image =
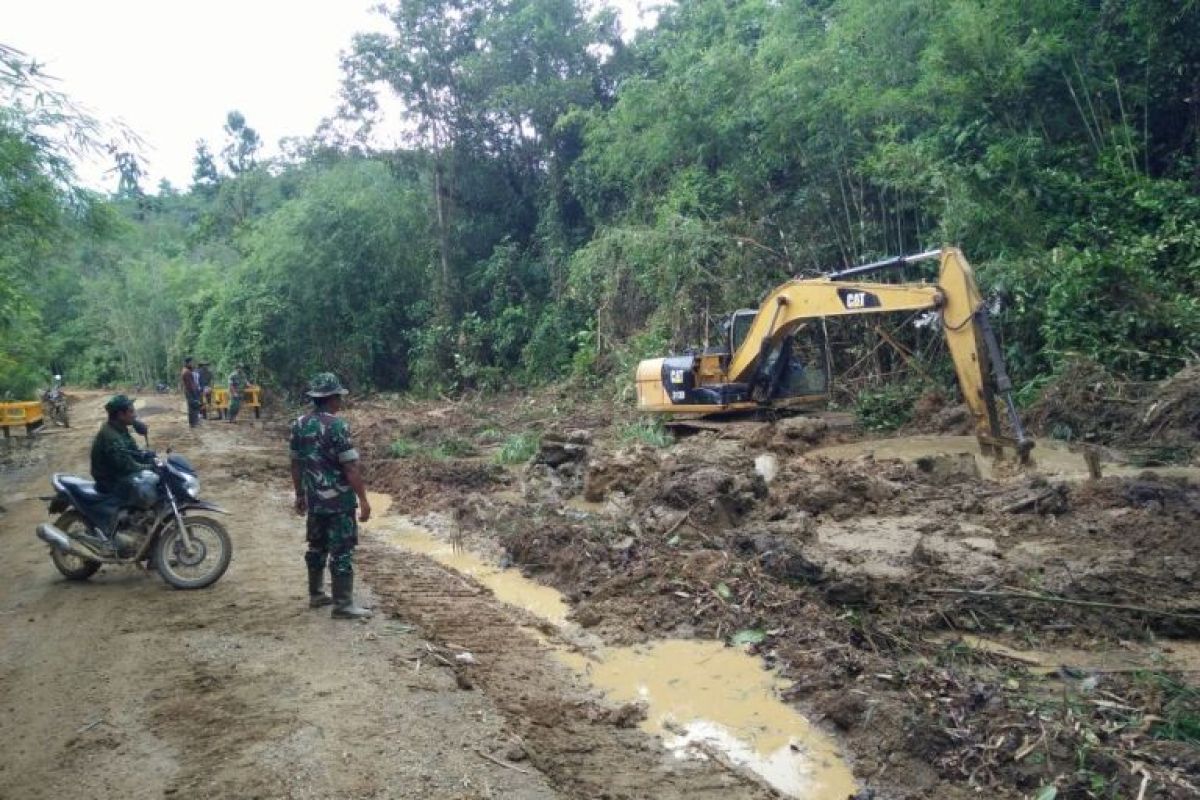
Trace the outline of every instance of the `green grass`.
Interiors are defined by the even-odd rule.
[[[638,420],[622,426],[619,431],[619,438],[625,443],[641,442],[657,448],[664,448],[674,443],[674,437],[664,426],[660,418]]]
[[[389,453],[392,458],[402,459],[416,457],[440,460],[477,455],[479,450],[473,443],[454,437],[450,437],[432,445],[426,444],[407,439],[397,439],[389,446]]]
[[[506,438],[494,458],[497,463],[507,465],[525,463],[537,452],[540,442],[540,434],[531,431],[513,434]]]
[[[392,458],[402,459],[411,457],[417,454],[419,448],[418,444],[410,440],[404,439],[397,439],[390,444],[389,451]]]
[[[478,454],[478,448],[469,441],[455,437],[447,437],[438,443],[431,451],[431,455],[436,458],[449,458],[473,456]]]
[[[1162,692],[1163,700],[1160,715],[1164,718],[1151,729],[1155,738],[1200,744],[1200,689],[1182,683],[1162,673],[1149,673],[1142,677]]]
[[[474,437],[477,441],[486,444],[490,444],[502,442],[506,438],[504,432],[498,429],[489,427],[475,432]]]

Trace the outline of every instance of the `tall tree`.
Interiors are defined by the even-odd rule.
[[[192,190],[207,195],[215,193],[221,179],[215,160],[207,143],[203,138],[196,142],[196,148],[193,157]]]
[[[227,167],[234,176],[242,175],[255,167],[257,162],[257,154],[261,146],[260,135],[248,125],[243,114],[236,110],[228,112],[224,128],[226,143],[222,152]]]

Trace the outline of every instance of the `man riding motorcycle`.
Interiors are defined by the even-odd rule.
[[[121,508],[132,504],[134,488],[131,478],[154,463],[155,453],[138,448],[129,431],[130,427],[142,434],[146,427],[137,419],[133,401],[125,395],[117,394],[104,405],[109,417],[94,438],[91,453],[91,472],[96,484],[96,492],[107,496],[104,502],[95,508],[95,515],[102,523],[101,533],[107,543],[111,544]]]

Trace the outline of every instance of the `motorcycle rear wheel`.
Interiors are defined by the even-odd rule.
[[[227,569],[232,558],[232,543],[228,533],[222,525],[211,518],[195,516],[185,516],[184,521],[193,544],[192,552],[186,551],[178,524],[172,523],[164,530],[154,548],[153,565],[167,583],[176,589],[200,589],[211,585],[221,578]],[[194,567],[201,567],[194,573],[189,570]]]
[[[83,581],[88,579],[100,569],[101,563],[60,551],[58,548],[52,547],[50,555],[55,566],[66,579],[74,581]],[[73,526],[77,526],[81,532],[86,532],[87,524],[81,514],[73,509],[62,514],[53,525],[68,534]]]

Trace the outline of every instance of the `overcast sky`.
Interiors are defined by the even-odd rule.
[[[267,156],[276,152],[279,138],[312,134],[321,119],[335,111],[340,81],[339,56],[356,32],[385,29],[385,20],[371,10],[380,0],[209,0],[201,3],[172,0],[7,0],[0,12],[0,41],[44,62],[46,72],[60,79],[63,90],[102,119],[119,119],[144,139],[148,175],[143,186],[152,190],[164,176],[180,189],[190,184],[196,139],[204,138],[219,152],[226,112],[237,108],[261,135]],[[80,176],[94,188],[115,189],[116,177],[103,174],[109,165],[81,165]],[[635,9],[637,0],[623,0],[612,4]]]

